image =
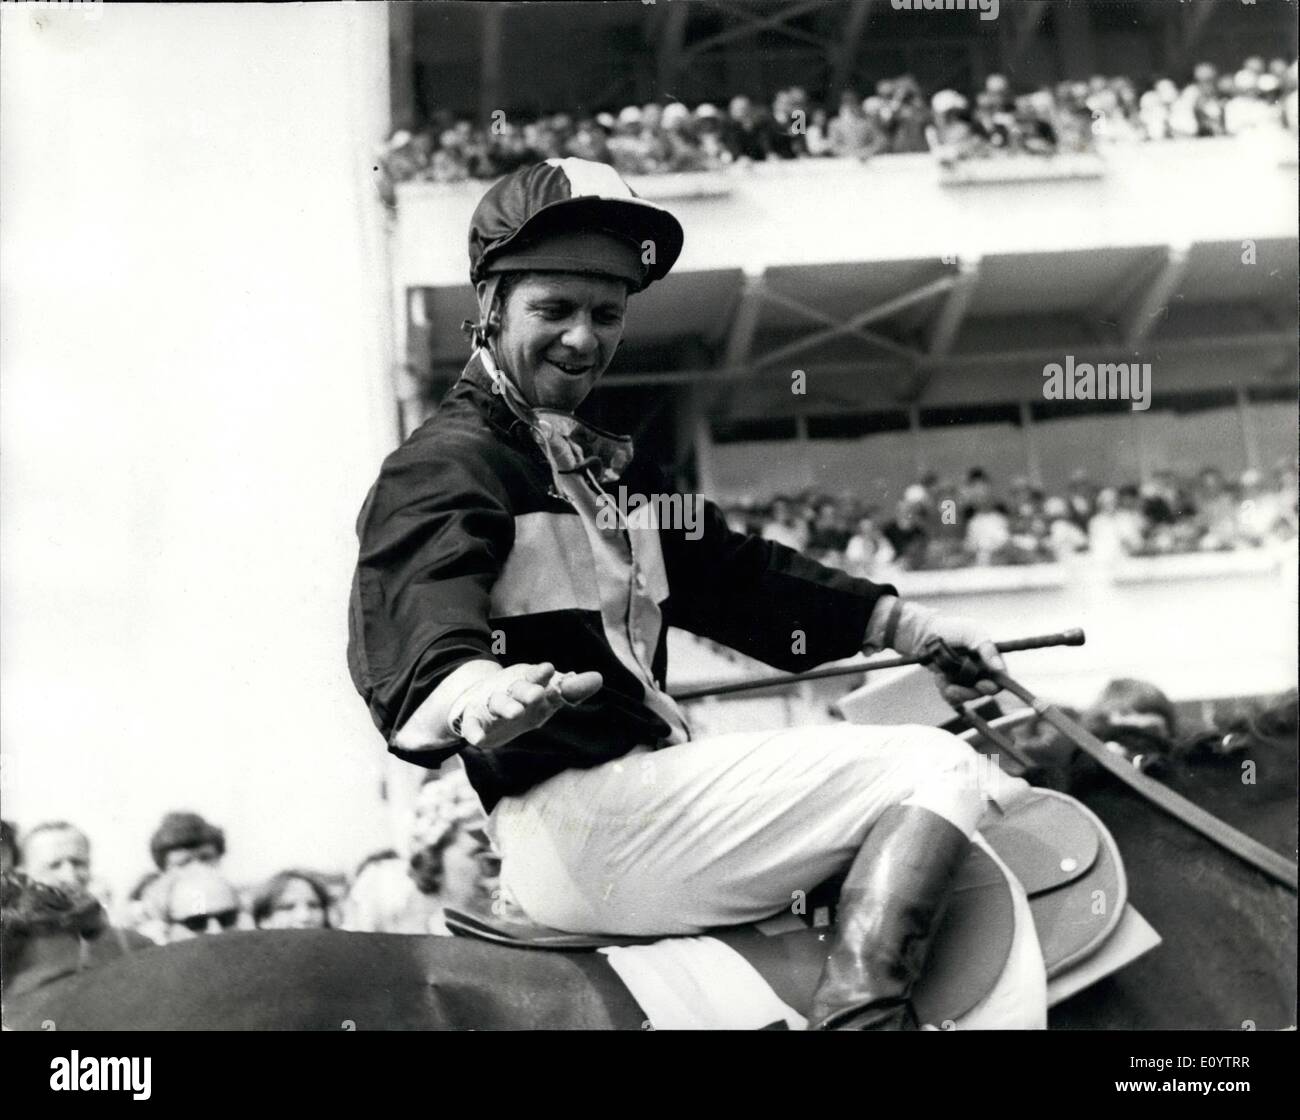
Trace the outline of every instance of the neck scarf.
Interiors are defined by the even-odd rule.
[[[566,474],[590,471],[596,483],[613,483],[619,479],[633,458],[633,442],[630,437],[611,434],[586,423],[571,413],[549,408],[533,408],[498,366],[485,346],[479,352],[482,363],[492,380],[494,391],[501,396],[513,414],[529,428],[556,473]]]

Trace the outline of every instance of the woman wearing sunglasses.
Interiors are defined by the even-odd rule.
[[[165,900],[167,942],[176,942],[203,935],[226,932],[238,926],[242,910],[240,899],[235,889],[223,875],[209,864],[189,864],[171,873]]]

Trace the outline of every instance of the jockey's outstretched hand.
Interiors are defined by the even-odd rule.
[[[941,613],[910,602],[887,597],[881,600],[873,611],[868,631],[868,645],[877,648],[887,646],[906,656],[922,656],[931,640],[938,637],[958,654],[967,654],[983,665],[1004,672],[1006,667],[993,640],[983,625],[963,617]],[[940,692],[949,703],[959,703],[995,694],[1001,689],[993,680],[979,679],[972,687],[964,686],[946,677],[937,667],[930,666],[937,678]],[[888,642],[884,641],[896,603],[898,608]]]
[[[450,728],[468,743],[489,748],[501,745],[546,723],[560,708],[577,704],[594,696],[604,684],[600,672],[557,673],[552,663],[510,665],[471,686],[453,705],[449,717]]]

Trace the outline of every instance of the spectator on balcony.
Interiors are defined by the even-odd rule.
[[[770,118],[761,108],[755,106],[747,96],[739,95],[732,98],[728,107],[728,120],[725,135],[727,144],[737,157],[757,161],[765,160],[773,154]]]
[[[433,182],[453,182],[462,181],[470,176],[470,162],[460,143],[459,135],[453,130],[447,130],[440,136],[437,149],[430,154],[428,166],[424,177]]]
[[[824,501],[818,505],[810,527],[806,549],[813,557],[833,566],[841,566],[851,533],[845,526],[838,506],[833,501]]]
[[[896,507],[893,519],[884,526],[883,533],[894,552],[897,562],[908,571],[924,566],[929,535],[923,521],[923,511],[911,502],[900,500]]]
[[[1014,99],[1009,80],[999,72],[986,76],[982,93],[987,97],[994,108],[1009,111],[1013,108]]]
[[[1183,88],[1169,110],[1168,126],[1170,135],[1179,139],[1196,138],[1200,133],[1200,121],[1197,111],[1197,106],[1202,95],[1194,84]]]
[[[329,892],[317,877],[301,870],[285,870],[271,877],[254,895],[251,910],[255,926],[264,929],[330,929],[330,913],[332,902]]]
[[[782,159],[793,159],[807,155],[806,136],[807,115],[805,109],[800,107],[791,90],[778,90],[773,99],[769,135],[770,149],[773,155]]]
[[[964,522],[968,522],[975,513],[985,508],[992,501],[992,489],[989,477],[983,467],[973,467],[968,471],[965,482],[960,491],[960,500]]]
[[[1266,488],[1261,471],[1250,469],[1242,474],[1240,482],[1240,500],[1237,506],[1236,516],[1237,536],[1242,542],[1252,546],[1257,546],[1285,535],[1288,513],[1281,493]]]
[[[645,151],[641,136],[641,109],[636,106],[626,106],[619,113],[614,130],[608,141],[609,153],[615,167],[622,175],[637,175],[642,168]]]
[[[967,523],[965,544],[967,549],[974,555],[976,564],[987,564],[993,562],[995,556],[1010,544],[1011,539],[1009,520],[1004,509],[996,503],[988,492],[984,491],[971,498],[972,511]]]
[[[874,579],[895,561],[894,551],[888,540],[880,529],[873,514],[868,513],[858,519],[856,531],[846,544],[844,556],[846,572],[861,578]]]
[[[713,168],[722,167],[732,163],[736,154],[727,146],[726,125],[719,110],[711,104],[703,103],[696,108],[693,121],[693,129],[700,148],[701,156],[706,166]]]
[[[1227,488],[1222,473],[1216,468],[1206,468],[1199,476],[1196,498],[1196,522],[1201,534],[1201,547],[1208,550],[1231,547],[1236,537],[1237,505]]]
[[[1138,508],[1139,496],[1136,487],[1126,486],[1117,491],[1112,488],[1103,489],[1097,496],[1097,508],[1088,524],[1089,550],[1099,560],[1104,562],[1135,553],[1142,548],[1145,525]]]
[[[812,110],[810,114],[806,139],[806,147],[808,156],[815,158],[832,156],[836,154],[830,136],[830,121],[826,110],[819,107]]]
[[[1227,134],[1225,112],[1227,103],[1236,93],[1234,78],[1230,75],[1224,75],[1218,79],[1214,95],[1203,94],[1197,101],[1198,135],[1205,136],[1221,136]]]
[[[1170,526],[1191,518],[1195,511],[1193,503],[1175,474],[1171,471],[1162,469],[1153,472],[1150,478],[1140,486],[1140,493],[1143,500],[1142,511],[1149,525],[1156,526],[1166,525]]]
[[[708,166],[694,132],[691,111],[679,102],[673,102],[664,107],[661,118],[661,150],[665,171],[680,172],[706,170]]]
[[[1057,105],[1050,90],[1043,89],[1016,99],[1015,128],[1021,146],[1030,154],[1053,154],[1060,148],[1060,139]]]
[[[1105,88],[1090,94],[1087,103],[1093,118],[1092,133],[1095,140],[1107,142],[1130,142],[1141,137],[1126,108],[1125,99],[1131,91],[1131,87],[1108,84]]]
[[[1043,517],[1048,525],[1044,543],[1046,550],[1053,559],[1062,560],[1087,550],[1089,543],[1089,536],[1072,517],[1070,508],[1065,498],[1058,496],[1051,496],[1043,504]]]
[[[1029,479],[1024,476],[1016,476],[1009,482],[1007,502],[1008,515],[1012,521],[1014,530],[1018,524],[1042,513],[1043,496],[1041,491],[1035,489]]]
[[[919,496],[927,510],[933,511],[933,515],[926,520],[931,548],[937,546],[940,552],[947,553],[964,549],[966,514],[960,489],[950,480],[929,474],[921,485]],[[909,487],[908,494],[916,493]]]
[[[1230,135],[1244,135],[1256,129],[1270,125],[1274,118],[1273,111],[1260,88],[1260,84],[1267,76],[1244,66],[1235,76],[1233,82],[1233,94],[1224,106],[1224,129]],[[1274,87],[1270,84],[1266,86],[1266,92],[1272,92]]]
[[[1023,562],[1052,559],[1050,544],[1051,525],[1044,512],[1041,492],[1031,490],[1027,479],[1017,478],[1011,484],[1008,517],[1010,536],[1010,550]]]
[[[878,119],[873,120],[853,91],[847,91],[841,95],[839,111],[829,125],[828,140],[834,155],[844,158],[866,159],[883,151],[889,140]]]
[[[776,542],[802,552],[808,545],[808,525],[806,520],[797,515],[790,502],[785,499],[777,499],[772,504],[771,519],[761,532],[764,539]]]
[[[1086,83],[1079,82],[1068,86],[1068,101],[1059,102],[1059,122],[1058,134],[1062,150],[1074,152],[1092,151],[1095,147],[1093,130],[1094,120],[1092,112],[1088,107],[1087,100],[1089,95]]]
[[[1173,134],[1171,124],[1170,115],[1178,97],[1177,86],[1166,77],[1158,80],[1152,88],[1143,93],[1140,99],[1138,115],[1143,132],[1148,140],[1161,141],[1171,138]]]
[[[898,78],[894,106],[891,116],[890,151],[896,153],[917,153],[927,151],[926,131],[930,117],[927,104],[915,79],[910,74]]]
[[[1071,474],[1067,487],[1066,499],[1069,506],[1070,515],[1081,530],[1087,531],[1096,507],[1097,488],[1084,470],[1076,469]]]
[[[573,134],[566,146],[566,154],[571,157],[606,163],[613,162],[606,132],[595,119],[586,118],[578,121]]]
[[[981,140],[970,118],[968,102],[964,97],[952,90],[941,90],[931,100],[931,122],[926,128],[926,138],[929,148],[942,165],[949,166],[976,153],[981,146]]]

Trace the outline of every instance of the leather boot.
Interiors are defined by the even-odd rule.
[[[922,971],[956,872],[969,854],[970,841],[957,827],[929,809],[898,804],[886,810],[872,828],[851,867],[841,894],[832,945],[808,1018],[809,1029],[916,1030],[917,1024],[909,996]]]

